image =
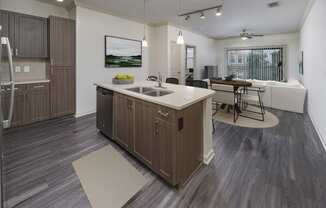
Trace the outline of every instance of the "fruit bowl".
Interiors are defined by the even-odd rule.
[[[130,84],[134,83],[134,77],[132,75],[124,74],[118,74],[112,79],[112,83],[115,84]]]
[[[113,85],[114,84],[133,84],[134,82],[134,80],[133,79],[127,80],[122,80],[114,78],[112,80]]]

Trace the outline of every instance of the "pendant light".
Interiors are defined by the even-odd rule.
[[[177,40],[177,44],[180,45],[184,45],[184,40],[183,35],[181,29],[178,34]]]
[[[144,22],[145,20],[144,27],[144,36],[142,40],[142,47],[146,47],[144,48],[148,47],[148,43],[146,39],[146,0],[144,0]]]
[[[184,40],[183,35],[181,30],[180,28],[177,39],[177,44],[180,45],[184,45]],[[179,0],[179,12],[181,12],[181,0]]]

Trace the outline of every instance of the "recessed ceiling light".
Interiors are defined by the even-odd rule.
[[[65,0],[55,0],[58,2],[63,2]]]

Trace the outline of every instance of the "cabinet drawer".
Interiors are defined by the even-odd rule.
[[[34,84],[29,84],[28,86],[28,90],[37,91],[49,90],[49,83],[36,83]]]
[[[169,122],[173,123],[175,120],[175,111],[169,108],[157,105],[156,104],[154,111],[154,116],[163,120]]]

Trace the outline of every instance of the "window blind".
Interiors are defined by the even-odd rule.
[[[283,68],[284,63],[283,58],[283,48],[278,47],[276,48],[263,48],[241,49],[231,49],[227,50],[227,67],[228,75],[232,74],[239,78],[244,79],[272,80],[277,81],[282,81],[284,77],[283,76]]]

